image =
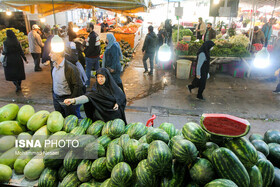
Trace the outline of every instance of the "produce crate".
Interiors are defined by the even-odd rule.
[[[121,42],[119,41],[123,40],[129,43],[132,48],[134,49],[138,44],[140,39],[141,39],[142,33],[142,27],[139,27],[138,31],[135,33],[125,33],[113,32],[116,39],[116,41]]]

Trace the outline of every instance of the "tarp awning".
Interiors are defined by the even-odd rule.
[[[93,6],[104,9],[114,11],[120,13],[133,13],[142,12],[146,11],[147,7],[147,0],[96,0],[92,1],[86,0],[75,1],[71,0],[63,0],[65,1],[57,0],[6,0],[2,0],[2,3],[18,9],[20,10],[27,11],[31,13],[37,13],[42,15],[45,16],[53,14],[53,6],[52,1],[54,4],[54,12],[56,13],[68,10],[79,8],[91,9]]]

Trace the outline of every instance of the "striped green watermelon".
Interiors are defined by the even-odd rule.
[[[259,151],[257,151],[258,156],[258,160],[262,159],[267,160],[266,156],[261,152]]]
[[[245,168],[236,155],[230,150],[222,147],[217,149],[212,153],[212,163],[219,177],[226,179],[232,180],[235,183],[240,187],[248,187],[250,183],[250,180],[249,175]]]
[[[168,134],[170,139],[176,135],[176,130],[175,126],[171,123],[163,123],[158,127],[163,130]]]
[[[201,187],[199,185],[192,181],[193,182],[188,183],[186,187]]]
[[[190,169],[190,175],[193,181],[200,185],[204,185],[215,179],[215,173],[214,168],[210,161],[206,160],[208,159],[201,158],[197,160]]]
[[[269,153],[268,158],[273,164],[274,166],[279,167],[280,167],[280,144],[274,143],[269,143],[268,145],[269,149]]]
[[[109,136],[113,138],[117,138],[121,136],[124,133],[125,129],[125,124],[123,120],[121,119],[117,119],[113,120],[109,128]]]
[[[149,166],[150,166],[153,173],[160,173],[164,172],[164,170],[172,164],[172,154],[167,144],[162,141],[158,140],[154,140],[150,145],[148,149],[148,154],[147,161]]]
[[[215,149],[219,148],[220,147],[216,144],[212,142],[207,142],[206,145],[206,147],[204,151],[202,152],[202,156],[210,161],[212,161],[212,154]]]
[[[62,181],[64,178],[68,173],[68,170],[67,172],[63,166],[61,166],[58,171],[58,177],[59,181]]]
[[[114,167],[111,173],[111,179],[113,183],[114,184],[120,186],[124,186],[128,184],[132,176],[132,172],[131,168],[128,164],[124,162],[120,162]]]
[[[280,169],[276,167],[274,167],[274,171],[275,175],[274,180],[272,186],[273,187],[279,187],[280,185]]]
[[[99,137],[101,134],[102,128],[103,128],[105,124],[106,123],[100,120],[99,120],[97,121],[96,121],[90,125],[86,132],[88,134],[93,135]]]
[[[103,127],[101,132],[101,136],[105,135],[109,135],[109,132],[110,126],[112,122],[113,121],[108,121]]]
[[[57,186],[58,184],[58,172],[56,170],[48,168],[45,168],[41,175],[40,176],[38,183],[38,187],[50,187]]]
[[[106,156],[105,155],[105,151],[104,147],[100,144],[98,142],[94,141],[94,142],[88,144],[84,149],[84,158],[87,159],[96,159],[102,157]]]
[[[118,187],[118,185],[113,184],[112,180],[110,179],[112,178],[109,178],[105,180],[99,187]]]
[[[125,143],[123,150],[125,160],[130,163],[136,163],[138,161],[136,157],[136,153],[135,155],[136,150],[139,145],[139,142],[138,141],[134,139],[131,139],[126,142],[128,143]]]
[[[125,128],[125,132],[123,133],[127,134],[128,130],[136,123],[130,123],[126,125]]]
[[[226,142],[225,145],[225,147],[229,149],[235,153],[235,154],[243,164],[246,168],[250,168],[254,166],[258,161],[258,156],[257,151],[255,148],[246,138],[242,137],[240,138],[235,138]]]
[[[107,135],[104,135],[100,136],[97,140],[97,142],[101,144],[106,150],[107,148],[107,147],[111,141],[111,138]]]
[[[140,144],[137,148],[135,152],[136,157],[138,160],[139,161],[146,159],[148,155],[148,152],[149,144],[145,143],[141,143],[143,144]]]
[[[173,155],[179,162],[187,164],[187,165],[192,163],[196,158],[198,154],[198,152],[194,144],[188,140],[182,139],[180,139],[175,142],[174,143],[172,149],[172,153]]]
[[[117,138],[113,140],[109,143],[108,147],[109,146],[112,144],[120,145],[119,144],[120,138]]]
[[[156,128],[155,128],[149,131],[148,132],[146,136],[147,143],[149,144],[154,141],[156,140],[160,140],[166,143],[167,145],[169,141],[169,136],[164,130]]]
[[[80,181],[82,182],[86,182],[90,180],[92,178],[91,174],[90,170],[91,172],[91,169],[92,161],[88,160],[83,160],[78,166],[77,171],[77,175]]]
[[[155,186],[156,184],[156,175],[152,173],[152,172],[148,164],[147,159],[143,159],[145,160],[140,161],[137,167],[136,168],[136,173],[137,179],[140,183],[142,186],[151,187]]]
[[[142,136],[139,140],[139,143],[147,143],[146,135]]]
[[[256,165],[260,171],[262,175],[263,183],[263,187],[267,187],[271,186],[272,183],[274,179],[275,175],[274,171],[274,167],[270,161],[266,160],[260,159],[257,163]]]
[[[69,150],[66,155],[63,161],[63,165],[66,170],[66,171],[71,172],[71,171],[75,171],[82,160],[81,159],[77,159],[81,153],[77,152],[76,152],[73,150]]]
[[[178,130],[177,128],[176,131],[176,135],[183,136],[182,131],[182,129]]]
[[[135,123],[128,129],[127,133],[131,139],[134,139],[139,140],[142,136],[146,135],[148,131],[146,126],[142,123],[138,122],[139,123]]]
[[[121,136],[119,140],[119,144],[123,149],[124,147],[124,146],[128,141],[130,139],[128,134],[125,134],[121,135]]]
[[[103,180],[108,178],[110,174],[110,173],[107,168],[106,163],[106,157],[101,157],[103,158],[99,158],[95,160],[92,164],[91,169],[90,171],[93,178],[97,180]]]
[[[81,120],[79,124],[80,127],[84,127],[83,128],[86,132],[88,128],[92,123],[92,120],[89,118],[85,118]]]
[[[85,134],[85,131],[83,127],[79,126],[75,127],[75,128],[71,130],[70,134],[77,135],[81,135]]]
[[[199,149],[201,149],[205,148],[207,140],[208,140],[206,132],[197,124],[193,122],[189,122],[184,125],[182,129],[182,133],[184,137],[185,138],[195,144],[195,146]]]
[[[204,187],[238,187],[233,181],[226,179],[216,179],[206,184]]]
[[[68,173],[64,178],[60,184],[59,187],[78,187],[81,183],[78,178],[77,173],[78,172],[75,171]]]
[[[269,154],[269,148],[267,144],[262,140],[255,140],[251,141],[251,142],[256,149],[256,150],[261,152],[266,156],[270,155]]]
[[[108,147],[106,155],[106,163],[107,169],[111,172],[115,165],[117,165],[119,163],[124,161],[124,158],[122,149],[119,145],[113,144],[109,146]]]
[[[171,150],[172,150],[172,149],[174,142],[176,142],[178,140],[184,139],[184,137],[179,135],[174,136],[171,140],[170,140],[168,145]]]
[[[264,141],[267,143],[276,143],[280,144],[280,131],[275,129],[269,129],[271,130],[267,130],[264,135]]]
[[[248,173],[250,177],[250,187],[263,186],[262,174],[261,173],[257,166],[253,166],[252,168],[248,169]]]
[[[63,159],[65,156],[67,152],[62,149],[58,148],[53,150],[52,151],[52,152],[57,153],[58,153],[58,155],[46,154],[44,155],[43,160],[45,167],[50,167],[48,168],[56,169],[62,166],[63,164]]]
[[[260,140],[264,141],[264,137],[260,134],[254,133],[256,134],[251,134],[249,138],[249,141],[252,142],[254,140]]]
[[[70,133],[72,129],[73,130],[78,124],[78,117],[77,117],[74,115],[71,115],[67,116],[64,120],[63,130],[68,133]]]

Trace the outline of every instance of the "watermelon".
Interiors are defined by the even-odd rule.
[[[92,120],[89,118],[85,118],[81,120],[78,126],[83,127],[83,128],[86,132],[88,128],[92,123]]]
[[[205,131],[197,124],[192,122],[188,122],[190,123],[187,123],[183,126],[182,131],[184,138],[190,141],[195,144],[195,145],[198,149],[203,148],[205,148],[207,140],[207,136]]]
[[[0,109],[0,122],[14,120],[16,117],[19,110],[19,108],[17,104],[8,104],[6,105],[1,108]]]
[[[126,125],[125,128],[125,132],[123,133],[127,134],[128,130],[136,123],[130,123]]]
[[[29,105],[25,105],[21,107],[18,112],[17,116],[17,120],[18,120],[20,124],[25,125],[26,125],[28,121],[33,114],[35,114],[35,110],[34,110],[33,106]]]
[[[254,140],[262,140],[263,142],[264,138],[261,134],[254,133],[256,134],[251,134],[249,138],[249,141],[252,142]]]
[[[142,136],[139,140],[139,143],[147,143],[146,135]]]
[[[280,167],[280,144],[274,143],[270,143],[268,144],[269,148],[269,152],[268,159],[272,162],[274,166],[279,167]]]
[[[119,142],[120,138],[117,138],[113,140],[109,143],[108,147],[109,146],[112,144],[120,145],[119,144]]]
[[[92,163],[91,169],[90,171],[93,178],[97,180],[102,180],[108,178],[110,173],[107,168],[106,163],[106,157],[102,157],[97,159]]]
[[[24,169],[27,163],[31,160],[33,156],[32,155],[28,155],[27,153],[27,155],[23,154],[24,155],[20,155],[19,158],[18,156],[15,162],[14,163],[14,167],[13,165],[16,174],[23,174]]]
[[[163,130],[168,134],[170,139],[174,137],[176,134],[176,130],[175,126],[171,123],[163,123],[158,127]]]
[[[125,124],[123,120],[121,119],[117,119],[113,120],[109,128],[109,136],[113,138],[117,138],[121,136],[124,133],[125,129]]]
[[[32,131],[36,131],[46,124],[48,117],[50,113],[49,112],[45,110],[42,110],[35,113],[35,114],[30,117],[27,123],[27,128]]]
[[[248,173],[243,165],[235,154],[230,150],[222,147],[217,149],[212,153],[212,163],[219,177],[220,177],[231,180],[235,183],[240,187],[245,187],[249,186],[250,182],[249,174]]]
[[[252,168],[248,169],[248,173],[250,177],[250,187],[263,186],[262,174],[261,173],[257,166],[253,166]]]
[[[111,141],[111,138],[107,135],[104,135],[100,136],[97,140],[97,142],[101,144],[104,148],[105,149],[107,149],[107,147]]]
[[[0,123],[0,135],[17,135],[27,130],[26,129],[24,126],[23,126],[18,123],[20,122],[14,121],[4,121]]]
[[[40,177],[38,183],[38,187],[53,187],[58,185],[58,172],[56,170],[48,168],[45,168]]]
[[[58,171],[58,177],[59,181],[62,181],[64,178],[68,173],[63,166],[61,166]]]
[[[110,126],[112,122],[113,121],[108,121],[103,127],[101,133],[102,137],[104,135],[108,135],[109,137],[109,132]]]
[[[267,131],[266,131],[264,135],[264,141],[267,143],[276,143],[280,144],[280,131],[278,130],[272,129]]]
[[[82,183],[79,180],[78,175],[77,177],[77,172],[75,171],[68,173],[64,178],[60,184],[59,187],[77,187]]]
[[[166,143],[167,145],[169,141],[169,136],[164,130],[155,128],[152,130],[148,131],[147,135],[146,136],[147,143],[149,144],[154,141],[156,140],[160,140]]]
[[[172,149],[172,153],[175,158],[180,162],[189,165],[187,164],[191,164],[196,158],[198,154],[198,152],[194,144],[188,140],[182,139],[180,139],[175,142],[174,143]]]
[[[147,186],[147,187],[151,186],[152,187],[156,185],[156,175],[152,173],[150,168],[147,162],[147,159],[143,159],[145,160],[140,161],[137,167],[136,168],[136,173],[137,179],[140,183],[143,186]]]
[[[78,178],[81,182],[85,182],[89,181],[92,177],[91,175],[91,171],[92,161],[88,160],[83,160],[78,166],[77,170],[77,174]]]
[[[146,126],[142,123],[135,123],[128,129],[127,133],[131,139],[134,139],[139,140],[142,136],[146,135],[148,131]]]
[[[204,187],[238,187],[233,181],[226,179],[216,179],[206,184]]]
[[[63,159],[65,156],[67,152],[62,149],[58,148],[59,149],[55,149],[50,152],[57,153],[58,153],[57,155],[47,154],[44,155],[43,159],[45,167],[50,167],[48,168],[56,169],[60,167],[63,163]]]
[[[207,142],[206,145],[206,147],[204,151],[202,152],[202,156],[210,161],[212,161],[212,154],[215,149],[219,148],[220,147],[216,144],[212,142]]]
[[[12,177],[12,170],[9,166],[1,164],[0,165],[0,183],[2,183],[9,182]]]
[[[71,172],[71,171],[75,171],[82,160],[80,159],[78,159],[80,153],[78,151],[76,152],[73,150],[69,150],[66,155],[63,161],[63,165],[66,170],[66,171]]]
[[[158,174],[159,173],[164,172],[164,170],[172,164],[172,154],[167,144],[162,141],[158,140],[154,140],[150,145],[148,149],[148,153],[147,162],[150,167],[151,167],[151,171]]]
[[[45,168],[45,167],[42,157],[41,159],[41,155],[36,155],[38,156],[33,157],[26,165],[24,168],[24,175],[27,179],[31,180],[35,180],[38,179]]]
[[[70,134],[77,135],[81,135],[85,134],[85,131],[83,127],[79,126],[78,126],[74,128],[73,128],[70,133]]]
[[[1,137],[0,135],[0,152],[4,152],[10,149],[15,146],[16,137],[14,136],[5,136]]]
[[[111,173],[111,179],[113,183],[114,184],[119,186],[123,186],[129,183],[130,180],[132,176],[132,171],[130,167],[127,163],[123,162],[120,162],[114,167]]]
[[[233,116],[226,114],[202,114],[201,120],[200,121],[202,128],[208,132],[208,133],[220,136],[231,137],[240,137],[244,136],[249,132],[250,128],[250,124],[247,120]]]
[[[130,139],[128,134],[124,134],[122,135],[121,135],[119,140],[119,144],[123,149],[124,147],[124,146],[128,141]]]
[[[99,120],[97,121],[96,121],[90,125],[86,132],[86,133],[91,135],[98,136],[98,138],[101,134],[102,129],[105,124],[106,123],[100,120]]]
[[[257,151],[258,155],[258,160],[261,159],[267,160],[266,156],[261,152],[259,151]]]
[[[201,187],[199,185],[194,182],[189,182],[191,183],[188,183],[186,187]]]
[[[118,185],[113,184],[112,180],[111,179],[111,178],[107,179],[99,186],[102,187],[118,187]]]
[[[14,147],[10,149],[3,153],[0,157],[0,164],[3,164],[9,166],[11,168],[13,168],[15,162],[19,156],[20,155],[15,153],[18,151],[22,151],[20,150],[22,149]]]
[[[255,140],[251,141],[251,142],[256,149],[256,150],[261,152],[266,156],[270,155],[269,154],[269,148],[267,144],[262,140]]]
[[[174,142],[176,142],[178,140],[184,139],[184,137],[182,136],[177,135],[172,138],[171,139],[168,144],[169,147],[172,151],[172,149]]]
[[[59,131],[62,130],[63,126],[64,119],[61,113],[57,111],[54,111],[50,113],[47,121],[47,127],[50,132],[54,133]]]
[[[272,186],[273,187],[279,187],[280,185],[280,169],[276,167],[274,167],[274,171],[275,175],[274,180]]]
[[[148,155],[148,152],[149,144],[145,143],[141,143],[143,144],[140,144],[137,148],[135,152],[135,155],[138,161],[140,161],[146,159]]]
[[[260,171],[262,175],[263,185],[263,187],[267,187],[271,186],[271,185],[273,181],[275,176],[274,171],[274,167],[270,161],[266,160],[260,159],[257,163],[256,165]]]
[[[235,154],[243,164],[246,168],[250,168],[254,166],[258,161],[258,156],[257,151],[255,148],[246,138],[242,137],[240,138],[235,138],[226,142],[225,144],[225,148],[226,147],[235,153]]]
[[[139,145],[139,142],[138,141],[134,139],[129,139],[127,143],[125,143],[123,150],[125,160],[130,163],[136,163],[138,161],[136,157],[136,153],[135,155],[136,150]]]
[[[111,172],[115,165],[117,165],[119,163],[124,161],[124,158],[123,154],[122,149],[119,145],[113,144],[112,145],[108,147],[106,155],[106,163],[107,169]]]
[[[102,157],[106,156],[105,155],[105,150],[103,146],[95,141],[96,142],[89,143],[84,149],[84,158],[87,159],[96,159]]]
[[[71,115],[67,116],[64,120],[63,130],[68,133],[70,133],[78,124],[78,117],[77,117],[74,115]]]
[[[193,181],[200,185],[204,185],[209,182],[215,179],[215,173],[214,168],[210,161],[206,160],[206,159],[201,158],[197,160],[190,169],[190,175]]]

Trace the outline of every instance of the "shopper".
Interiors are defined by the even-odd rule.
[[[86,74],[88,78],[86,85],[88,88],[90,85],[91,72],[93,65],[96,71],[97,70],[98,70],[100,66],[99,62],[100,50],[100,40],[98,35],[95,31],[94,33],[94,27],[93,23],[88,23],[87,26],[87,32],[89,32],[90,33],[88,37],[85,42],[85,53],[86,59],[85,57],[86,63]]]
[[[167,42],[165,41],[166,39],[166,33],[164,27],[164,23],[161,23],[161,24],[158,29],[158,33],[157,35],[158,39],[157,42],[158,40],[157,44],[156,55],[155,61],[157,65],[158,63],[158,52],[159,48],[163,45],[163,43]]]
[[[84,50],[84,44],[83,46],[85,39],[84,37],[79,37],[81,38],[76,38],[72,41],[76,44],[76,48],[78,53],[78,57],[79,61],[85,70],[85,58],[83,54]]]
[[[104,19],[102,24],[101,25],[101,33],[107,32],[109,28],[109,26],[106,19]]]
[[[198,22],[199,22],[197,26],[196,27],[196,33],[197,39],[201,40],[203,35],[205,34],[206,30],[206,24],[204,23],[202,18],[200,17],[199,16]]]
[[[189,91],[192,92],[192,89],[197,87],[199,88],[198,90],[197,99],[201,100],[205,100],[204,99],[202,94],[204,90],[206,85],[206,81],[208,76],[210,64],[210,52],[211,48],[215,45],[213,41],[206,41],[200,48],[197,54],[197,61],[196,72],[196,76],[192,82],[192,84],[188,86]]]
[[[171,19],[167,19],[165,22],[165,24],[164,28],[166,33],[166,38],[167,36],[166,41],[169,46],[172,46],[172,23]]]
[[[45,65],[51,64],[51,67],[53,67],[53,62],[51,62],[50,52],[51,50],[51,41],[54,36],[54,35],[51,34],[51,29],[49,27],[45,27],[43,31],[44,34],[47,38],[44,44],[42,59],[42,63]]]
[[[61,112],[64,118],[65,117],[72,114],[78,116],[77,110],[75,106],[67,106],[63,104],[63,101],[68,98],[72,98],[77,97],[83,94],[84,94],[82,81],[78,70],[77,67],[67,60],[66,60],[64,56],[64,52],[56,53],[58,52],[51,51],[50,56],[51,56],[51,60],[54,61],[54,66],[52,69],[52,86],[53,102],[55,110]]]
[[[38,32],[40,29],[38,25],[34,24],[32,27],[32,31],[28,33],[28,39],[30,52],[33,58],[35,66],[34,70],[35,72],[42,71],[42,68],[40,66],[40,59],[42,48],[45,45],[42,42],[40,35],[39,36]]]
[[[68,25],[67,34],[69,37],[69,41],[73,41],[76,37],[77,39],[77,34],[75,33],[73,29],[74,27],[74,26],[73,22],[69,22]]]
[[[207,27],[206,31],[204,35],[204,41],[208,41],[216,38],[216,32],[212,27],[212,23],[207,23]]]
[[[121,89],[117,85],[113,78],[109,72],[106,68],[101,68],[97,70],[97,81],[94,85],[92,91],[86,93],[85,95],[78,97],[64,100],[64,103],[69,106],[72,104],[76,105],[79,104],[84,104],[85,112],[87,117],[92,119],[94,121],[98,120],[102,120],[106,122],[112,120],[119,118],[123,120],[126,125],[125,109],[126,103],[126,99],[125,95]]]
[[[255,26],[254,29],[252,44],[264,44],[265,42],[265,38],[264,34],[262,30],[260,30],[258,26]]]
[[[144,55],[143,57],[143,61],[144,69],[145,69],[144,73],[148,73],[147,60],[149,57],[150,65],[150,70],[149,75],[153,75],[154,57],[157,45],[157,37],[153,30],[153,26],[149,26],[148,29],[148,34],[146,36],[143,47],[142,46],[142,51]]]
[[[13,81],[13,82],[16,87],[16,92],[22,91],[21,90],[21,84],[22,80],[25,80],[25,73],[24,66],[22,58],[23,58],[26,63],[28,63],[20,44],[15,34],[12,30],[7,30],[6,32],[7,38],[3,43],[3,50],[2,54],[5,55],[5,63],[3,63],[4,69],[5,77],[7,81]]]
[[[264,47],[267,47],[269,39],[270,39],[272,32],[272,25],[276,23],[274,22],[277,21],[273,18],[270,18],[268,23],[264,24],[262,28],[262,30],[264,34],[265,38]]]

